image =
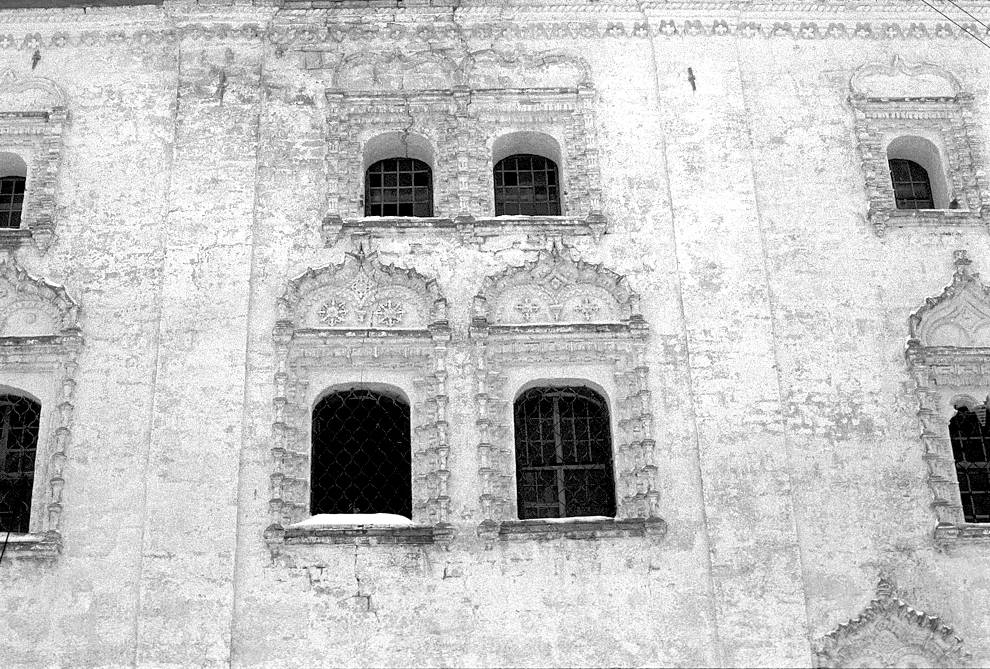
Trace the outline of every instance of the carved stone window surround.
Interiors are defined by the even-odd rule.
[[[815,666],[823,668],[850,668],[868,666],[899,667],[960,667],[967,666],[971,657],[964,650],[961,639],[937,617],[913,608],[898,596],[892,583],[885,578],[880,578],[876,596],[858,616],[842,624],[819,641],[815,650]]]
[[[363,249],[340,264],[309,271],[292,281],[279,303],[279,319],[274,332],[276,360],[270,511],[273,519],[264,536],[274,556],[297,545],[356,543],[429,543],[449,541],[448,453],[446,413],[447,400],[445,358],[450,335],[447,323],[447,305],[435,282],[413,271],[380,264],[374,254],[365,254]],[[418,525],[392,528],[360,528],[352,526],[294,528],[289,526],[309,517],[310,435],[312,406],[331,389],[353,386],[363,387],[386,386],[400,389],[410,400],[412,431],[413,521]]]
[[[906,356],[919,406],[918,410],[924,459],[928,468],[928,484],[933,496],[932,506],[938,522],[933,533],[937,545],[949,547],[963,543],[990,543],[990,524],[967,523],[964,519],[948,425],[954,412],[953,399],[962,395],[981,399],[990,393],[990,293],[970,267],[971,263],[965,251],[954,251],[955,269],[952,282],[938,297],[930,298],[910,319],[910,335]]]
[[[883,235],[889,227],[986,226],[990,220],[990,185],[986,180],[981,148],[975,139],[979,135],[972,94],[964,92],[955,77],[931,64],[908,65],[896,56],[890,65],[866,65],[858,69],[850,81],[851,95],[849,99],[855,115],[857,136],[869,202],[868,217],[878,235]],[[942,175],[929,174],[933,181],[945,180],[945,201],[956,200],[958,209],[897,210],[888,167],[887,146],[893,138],[921,136],[937,147]]]
[[[78,307],[62,288],[31,276],[12,260],[4,259],[0,261],[0,384],[16,393],[29,393],[41,403],[41,413],[29,534],[11,535],[4,558],[53,560],[61,550],[61,524],[66,454],[71,442],[77,360],[82,344],[78,321]]]
[[[638,310],[638,296],[631,292],[625,279],[601,267],[577,261],[555,249],[541,253],[537,260],[488,278],[475,299],[475,312],[469,333],[475,348],[477,423],[481,439],[478,450],[482,519],[478,532],[489,544],[500,535],[502,522],[514,523],[517,516],[512,405],[517,393],[534,383],[570,385],[593,384],[608,399],[612,424],[613,465],[616,477],[617,519],[658,519],[657,471],[648,371],[644,360],[649,331]],[[521,317],[550,322],[518,322]],[[525,307],[518,313],[512,309],[516,302]]]
[[[44,253],[54,239],[56,220],[56,182],[62,147],[62,135],[67,119],[65,97],[53,82],[39,77],[20,77],[11,69],[0,72],[0,151],[18,154],[27,164],[26,186],[21,225],[19,229],[0,229],[0,248],[15,249],[30,240]]]

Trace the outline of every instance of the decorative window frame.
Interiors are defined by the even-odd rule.
[[[291,282],[278,302],[279,318],[273,333],[276,359],[270,510],[271,522],[264,535],[274,558],[293,545],[348,543],[446,543],[452,539],[448,490],[447,381],[445,357],[450,338],[447,304],[436,282],[414,271],[381,264],[374,253],[365,253],[363,247],[356,253],[348,253],[343,263],[309,270]],[[344,385],[398,385],[410,399],[412,427],[413,526],[390,528],[357,528],[353,526],[296,528],[289,526],[308,517],[312,407],[325,392]]]
[[[601,184],[593,106],[595,96],[586,62],[559,52],[523,54],[487,50],[471,53],[459,63],[440,53],[358,52],[343,58],[334,70],[332,87],[326,91],[328,122],[328,213],[321,228],[326,246],[332,246],[344,234],[390,233],[396,230],[448,231],[461,237],[482,238],[507,230],[549,234],[603,234],[606,223],[601,211]],[[434,218],[363,217],[364,146],[379,135],[398,132],[420,135],[431,143],[434,157]],[[561,147],[560,171],[562,216],[494,216],[494,194],[492,145],[498,136],[518,131],[538,132],[552,136]]]
[[[990,220],[990,185],[987,181],[982,153],[976,138],[980,136],[972,94],[963,91],[959,82],[953,75],[931,64],[908,65],[896,55],[890,65],[867,64],[857,69],[850,81],[850,103],[854,111],[857,137],[868,197],[868,218],[878,236],[883,236],[889,227],[953,227],[977,225],[985,226]],[[938,147],[948,193],[947,199],[957,199],[959,209],[897,209],[889,172],[886,147],[895,137],[919,135]]]
[[[953,413],[953,399],[961,395],[981,396],[990,392],[990,289],[982,284],[977,273],[970,271],[971,261],[963,249],[954,252],[955,270],[951,284],[938,297],[926,299],[926,304],[909,318],[910,335],[906,356],[919,406],[918,415],[922,430],[921,437],[929,473],[927,478],[933,497],[932,504],[938,523],[933,536],[938,545],[949,546],[962,542],[990,542],[990,523],[965,523],[948,426]]]
[[[469,338],[474,342],[479,466],[481,522],[477,532],[489,546],[497,539],[604,536],[664,536],[667,524],[658,516],[659,498],[649,374],[645,358],[649,329],[639,310],[639,299],[624,278],[606,268],[576,260],[555,246],[550,252],[541,252],[536,260],[486,278],[475,300]],[[609,401],[613,435],[613,466],[616,478],[616,518],[608,521],[519,521],[515,495],[515,469],[512,407],[517,393],[535,382],[545,385],[587,383],[597,385]],[[552,375],[534,376],[534,368],[554,370]]]
[[[83,345],[78,319],[79,308],[62,287],[31,276],[12,259],[0,259],[0,383],[3,387],[33,395],[42,404],[28,534],[11,535],[4,557],[49,560],[54,559],[61,550],[61,520],[63,508],[64,467],[72,435],[77,359]]]
[[[962,640],[937,617],[915,609],[898,597],[893,584],[885,578],[881,578],[877,587],[876,596],[858,616],[839,626],[820,640],[815,651],[815,666],[822,668],[877,666],[895,667],[901,666],[962,667],[967,666],[971,657],[964,651]]]
[[[0,72],[0,152],[12,152],[21,156],[27,164],[25,195],[21,225],[18,229],[0,229],[0,248],[16,248],[31,240],[41,252],[45,252],[54,239],[56,223],[56,189],[57,173],[63,146],[62,135],[67,119],[66,98],[55,83],[40,77],[20,78],[11,68]]]

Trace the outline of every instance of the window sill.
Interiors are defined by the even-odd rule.
[[[398,232],[437,231],[447,230],[461,237],[479,241],[505,233],[590,235],[598,239],[605,233],[607,221],[602,214],[594,212],[583,218],[568,216],[505,216],[477,218],[467,215],[454,218],[432,217],[367,217],[343,219],[337,215],[331,214],[324,219],[321,228],[321,234],[326,247],[334,246],[345,234],[391,235]]]
[[[368,525],[355,525],[296,527],[283,528],[273,526],[266,530],[265,539],[274,557],[287,548],[329,545],[448,545],[454,537],[454,528],[448,524],[431,525],[382,526]]]
[[[562,539],[585,540],[637,537],[663,538],[667,531],[667,524],[662,518],[620,518],[595,518],[512,520],[499,522],[485,521],[478,527],[478,536],[490,544],[497,540],[501,541],[546,541]]]
[[[28,560],[51,561],[57,557],[61,550],[61,538],[56,532],[47,534],[11,534],[6,544],[6,548],[3,554],[3,561],[10,559],[19,560],[24,559]],[[3,544],[4,533],[0,538],[0,545]]]
[[[878,235],[882,237],[887,228],[934,227],[956,228],[971,226],[987,226],[990,215],[990,209],[986,208],[977,212],[967,210],[953,209],[926,209],[916,210],[894,209],[878,209],[871,211],[868,217]]]
[[[957,524],[945,523],[940,523],[935,529],[934,535],[935,543],[941,547],[948,548],[974,544],[990,544],[990,523],[961,523]]]

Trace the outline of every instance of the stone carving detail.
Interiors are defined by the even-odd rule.
[[[889,65],[867,64],[857,69],[850,79],[850,102],[856,117],[856,127],[869,204],[868,217],[878,235],[883,235],[889,226],[942,225],[985,225],[990,219],[990,184],[986,180],[982,154],[973,138],[979,135],[971,94],[963,92],[958,81],[952,74],[928,63],[910,65],[896,56]],[[887,142],[896,137],[937,135],[943,145],[939,151],[946,182],[947,200],[954,200],[956,204],[928,210],[897,210],[890,177],[886,149]]]
[[[64,472],[67,451],[71,443],[77,358],[83,344],[78,321],[79,309],[63,288],[31,276],[11,258],[0,259],[0,379],[6,370],[47,378],[54,376],[60,379],[56,396],[50,399],[51,406],[43,406],[43,411],[50,412],[50,433],[39,435],[38,460],[47,459],[48,484],[42,524],[43,539],[37,542],[20,542],[9,545],[7,555],[17,557],[51,558],[58,552],[61,543],[60,529],[63,506]]]
[[[274,331],[276,360],[270,509],[273,520],[265,535],[274,554],[279,551],[285,536],[284,526],[307,518],[309,503],[310,447],[308,439],[312,382],[327,369],[342,370],[356,381],[378,375],[384,382],[391,371],[416,372],[415,393],[411,414],[413,423],[413,521],[435,525],[447,523],[449,515],[448,479],[447,396],[445,356],[450,337],[447,304],[435,281],[410,270],[382,264],[375,255],[360,249],[340,264],[308,270],[290,283],[278,303],[279,318]]]
[[[458,60],[444,52],[357,52],[344,57],[333,73],[333,88],[327,92],[329,137],[338,138],[328,144],[330,217],[353,219],[363,217],[363,151],[367,142],[382,134],[419,135],[429,141],[434,153],[434,202],[436,215],[452,227],[455,216],[462,223],[494,212],[492,158],[487,148],[495,138],[510,132],[533,131],[552,135],[562,148],[563,204],[565,215],[575,219],[597,215],[602,202],[589,67],[580,59],[557,52],[518,54],[485,49]],[[495,68],[493,76],[487,65]]]
[[[964,249],[953,253],[955,267],[952,282],[938,297],[931,298],[909,318],[910,335],[906,355],[919,405],[918,413],[925,461],[929,470],[928,483],[933,495],[933,506],[938,522],[935,533],[937,543],[951,543],[959,539],[974,540],[990,539],[990,532],[971,532],[965,523],[960,501],[948,425],[950,418],[948,396],[968,387],[990,388],[990,291],[970,268],[972,263]]]
[[[65,97],[57,86],[47,79],[36,77],[21,78],[11,69],[0,71],[0,151],[18,154],[27,164],[27,182],[21,226],[19,230],[4,231],[0,236],[0,246],[17,247],[25,238],[32,238],[40,250],[46,250],[54,238],[56,203],[55,194],[57,173],[62,146],[62,132],[67,119]],[[29,236],[23,235],[21,231],[29,232]]]
[[[475,299],[470,336],[475,343],[477,423],[481,439],[478,449],[483,519],[481,533],[498,534],[490,526],[516,518],[515,500],[511,497],[514,448],[511,439],[513,389],[506,387],[507,370],[549,364],[566,376],[568,365],[607,365],[614,382],[615,395],[611,410],[619,430],[613,435],[614,461],[618,479],[617,497],[619,518],[657,518],[659,498],[648,367],[644,364],[648,329],[639,311],[639,299],[624,278],[599,265],[585,263],[554,247],[550,252],[542,252],[536,260],[487,278]]]
[[[914,609],[896,596],[893,585],[881,577],[875,599],[856,617],[840,625],[822,639],[816,652],[817,666],[825,668],[854,667],[956,667],[965,666],[969,657],[963,650],[961,640],[939,618]]]

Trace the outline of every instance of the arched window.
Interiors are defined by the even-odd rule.
[[[890,159],[889,164],[892,184],[894,189],[896,208],[901,209],[934,209],[934,203],[932,187],[927,170],[916,162],[905,159]]]
[[[528,154],[514,154],[499,160],[494,167],[495,201],[495,215],[558,216],[561,212],[558,173],[556,164],[551,160],[540,155]]]
[[[990,523],[990,429],[987,424],[987,411],[985,406],[971,407],[963,403],[957,403],[955,415],[950,419],[949,429],[965,522]]]
[[[601,515],[615,516],[615,499],[609,414],[605,399],[594,391],[584,387],[536,387],[523,392],[514,403],[514,416],[518,508],[520,519]]]
[[[412,517],[411,471],[410,412],[408,403],[396,395],[364,389],[354,388],[331,393],[318,402],[313,410],[310,514],[389,513]]]
[[[21,157],[15,154],[0,152],[0,228],[19,228],[21,223],[26,181],[26,165]]]
[[[0,396],[0,531],[25,533],[29,531],[30,514],[41,406],[29,398],[7,394]]]
[[[389,158],[372,163],[366,171],[365,216],[392,216],[429,217],[433,216],[433,189],[431,168],[427,163],[413,158]]]

